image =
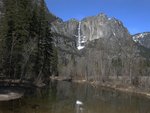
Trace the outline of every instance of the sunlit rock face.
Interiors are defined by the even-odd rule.
[[[109,21],[106,15],[102,14],[99,15],[91,17],[88,17],[82,20],[81,31],[82,31],[82,35],[84,35],[86,37],[87,41],[91,41],[92,40],[101,38],[106,37],[106,38],[110,37],[111,33],[112,33],[110,28],[111,28],[110,22]]]
[[[143,32],[145,33],[141,33],[134,35],[133,34],[133,39],[136,43],[140,44],[140,45],[150,49],[150,32]]]
[[[58,21],[54,23],[53,28],[53,30],[57,32],[58,33],[62,34],[66,36],[69,36],[75,39],[76,39],[77,47],[77,49],[81,50],[82,49],[91,41],[97,39],[103,38],[108,39],[113,37],[122,38],[123,41],[125,36],[127,37],[129,36],[128,30],[123,26],[122,22],[114,18],[109,18],[104,14],[102,13],[96,16],[87,17],[83,19],[80,21],[73,19],[70,20],[65,22],[61,21],[58,22]],[[126,36],[127,34],[128,36]]]
[[[127,38],[124,37],[129,37],[129,35],[128,31],[123,25],[120,21],[114,18],[109,18],[104,14],[102,13],[96,16],[88,17],[82,20],[81,23],[82,23],[81,26],[81,36],[82,34],[87,42],[88,43],[93,40],[102,38],[103,39],[107,39],[111,41],[115,40],[115,38],[119,39],[118,38],[123,40]]]

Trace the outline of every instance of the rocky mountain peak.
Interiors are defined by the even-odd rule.
[[[84,48],[85,45],[91,41],[97,39],[103,38],[108,39],[113,37],[122,38],[128,37],[130,36],[128,31],[120,21],[114,18],[109,18],[106,14],[102,13],[99,14],[95,16],[86,17],[80,21],[79,21],[75,19],[67,20],[69,21],[63,22],[64,21],[58,22],[58,21],[54,23],[53,24],[52,26],[53,30],[60,34],[71,37],[75,39],[78,47],[80,49]]]
[[[132,36],[134,37],[132,37],[134,41],[142,46],[143,46],[150,49],[150,32],[142,32],[144,33],[139,33]]]

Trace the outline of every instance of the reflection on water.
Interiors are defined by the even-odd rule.
[[[76,102],[76,113],[83,113],[83,102],[82,102],[78,100]]]
[[[49,87],[48,87],[41,89],[28,89],[25,94],[25,96],[21,99],[13,101],[5,102],[0,102],[0,113],[150,113],[150,109],[149,104],[150,106],[150,100],[146,98],[138,96],[132,94],[128,94],[115,91],[112,91],[108,89],[100,88],[94,88],[91,86],[87,84],[80,84],[65,82],[60,82],[54,81],[50,83]],[[79,102],[82,102],[82,106],[81,103],[79,106]]]

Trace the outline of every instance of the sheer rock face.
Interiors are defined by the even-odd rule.
[[[55,37],[56,41],[57,39],[57,45],[60,46],[62,45],[67,46],[65,48],[62,47],[61,49],[70,48],[70,46],[74,47],[72,48],[77,48],[78,44],[79,32],[79,28],[80,28],[80,37],[83,38],[84,38],[84,45],[86,46],[93,41],[97,39],[104,40],[105,40],[109,45],[111,49],[111,46],[117,46],[117,44],[119,48],[119,45],[123,44],[122,46],[127,44],[129,40],[131,43],[132,41],[132,40],[131,36],[128,31],[123,25],[120,21],[114,18],[109,18],[104,14],[98,14],[100,15],[85,18],[79,22],[78,20],[72,19],[68,21],[64,22],[60,19],[58,19],[54,22],[52,24],[52,31],[62,36]],[[68,46],[65,45],[71,44]],[[79,23],[80,23],[80,27],[79,27]],[[68,42],[69,40],[69,43],[66,43]],[[116,42],[116,45],[115,44]]]
[[[149,48],[150,50],[150,32],[143,32],[145,33],[141,33],[134,35],[133,34],[133,39],[134,41],[142,46],[146,47],[144,48]]]
[[[124,38],[124,35],[128,33],[127,29],[124,28],[121,22],[117,20],[114,18],[109,18],[104,14],[99,14],[99,15],[91,17],[86,18],[81,21],[82,25],[81,23],[81,28],[82,36],[83,34],[86,38],[86,39],[90,41],[95,39],[104,38],[108,38],[112,36],[110,35],[115,35],[120,37],[118,38]]]
[[[77,50],[76,47],[76,42],[77,38],[75,36],[77,29],[78,22],[74,20],[70,20],[70,21],[64,23],[61,19],[57,19],[56,21],[52,23],[52,30],[55,34],[56,32],[56,35],[54,35],[54,39],[56,42],[56,44],[58,48],[60,54],[61,54],[63,55],[58,55],[63,59],[62,57],[65,57],[64,54],[75,54]]]
[[[114,18],[108,18],[106,15],[102,14],[98,14],[100,15],[84,18],[85,19],[81,20],[80,31],[81,38],[84,38],[85,44],[85,45],[89,42],[93,40],[103,38],[108,39],[112,37],[116,37],[123,40],[126,38],[124,37],[128,37],[131,35],[128,32],[128,31],[123,25],[121,22]],[[76,41],[77,44],[78,42],[78,37],[79,21],[75,20],[76,19],[72,19],[70,20],[65,22],[61,21],[53,23],[53,30],[60,34],[74,38]]]

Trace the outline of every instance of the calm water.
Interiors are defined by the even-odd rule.
[[[28,89],[25,94],[25,95],[22,99],[6,102],[0,102],[0,113],[150,113],[150,99],[136,95],[118,92],[107,89],[101,88],[95,88],[89,85],[85,84],[80,84],[65,82],[57,82],[55,81],[49,85],[49,87],[39,90],[41,89]],[[79,100],[83,102],[83,106],[80,107],[80,111],[78,106],[77,108],[76,101]]]

